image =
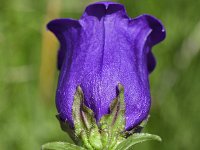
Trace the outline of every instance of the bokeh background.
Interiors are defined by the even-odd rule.
[[[56,69],[56,52],[59,45],[56,39],[45,27],[46,23],[52,19],[62,17],[79,18],[84,10],[85,6],[93,1],[86,0],[0,0],[0,150],[34,150],[39,149],[42,144],[52,141],[69,141],[68,136],[60,130],[60,126],[55,116],[57,114],[54,103],[55,91],[58,73]],[[200,146],[200,79],[200,0],[191,1],[187,0],[120,0],[126,6],[129,16],[134,17],[144,13],[152,14],[161,20],[165,26],[167,31],[167,36],[165,41],[153,48],[158,63],[155,71],[150,76],[152,99],[151,117],[145,131],[151,133],[160,135],[164,139],[162,143],[152,141],[135,146],[135,150],[198,150]]]

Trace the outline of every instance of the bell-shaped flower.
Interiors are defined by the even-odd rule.
[[[85,97],[84,102],[86,106],[93,110],[97,124],[103,115],[110,113],[109,112],[109,107],[114,98],[117,96],[117,86],[119,83],[124,86],[125,106],[125,116],[126,122],[125,129],[129,130],[139,125],[142,121],[146,119],[149,113],[151,102],[149,79],[149,75],[153,70],[156,64],[156,62],[151,50],[153,46],[162,41],[165,37],[165,29],[159,20],[149,15],[142,15],[134,19],[129,18],[123,5],[112,2],[98,2],[88,6],[82,16],[79,20],[67,19],[57,19],[50,22],[47,27],[51,31],[56,35],[60,43],[60,48],[58,52],[58,67],[60,71],[59,79],[56,96],[56,104],[60,118],[65,121],[67,121],[73,128],[74,124],[72,110],[74,98],[77,86],[81,87]]]

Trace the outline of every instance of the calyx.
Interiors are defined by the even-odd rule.
[[[80,86],[77,87],[74,97],[73,107],[73,111],[72,111],[74,123],[74,128],[72,129],[67,122],[62,121],[58,116],[56,117],[60,120],[61,128],[66,132],[67,132],[76,144],[81,147],[90,150],[118,150],[127,149],[131,147],[135,144],[148,140],[152,140],[152,139],[160,141],[161,140],[159,136],[149,134],[139,133],[144,126],[148,120],[143,121],[141,124],[130,131],[125,131],[125,112],[124,91],[124,87],[120,84],[118,84],[118,94],[116,98],[112,102],[110,106],[110,113],[103,116],[97,124],[93,111],[84,104],[84,95],[82,90]]]

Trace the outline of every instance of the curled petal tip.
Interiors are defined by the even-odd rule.
[[[150,36],[151,36],[152,40],[152,45],[154,45],[164,40],[166,36],[166,31],[163,25],[160,20],[156,18],[153,16],[146,14],[144,15],[149,23],[150,27],[152,28],[152,32]]]
[[[81,27],[81,26],[78,20],[70,19],[66,18],[68,19],[64,18],[59,18],[61,19],[55,19],[51,21],[47,24],[47,29],[48,29],[54,33],[56,34],[61,33],[68,29],[72,27],[75,28]]]
[[[91,4],[90,5],[86,7],[85,11],[82,17],[83,18],[87,16],[94,16],[98,18],[100,20],[101,18],[107,14],[111,14],[115,13],[119,11],[121,12],[121,15],[127,16],[125,8],[122,4],[114,2],[99,2]]]

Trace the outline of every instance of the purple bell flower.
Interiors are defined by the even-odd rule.
[[[116,89],[119,82],[124,86],[125,94],[125,103],[126,107],[125,111],[126,121],[126,130],[129,130],[135,127],[148,117],[151,101],[149,82],[149,75],[153,70],[155,68],[156,62],[150,49],[165,38],[165,29],[159,20],[149,15],[142,15],[136,18],[132,19],[127,16],[124,6],[120,4],[112,2],[98,2],[88,6],[80,20],[66,19],[57,19],[52,21],[47,25],[48,29],[54,33],[60,42],[60,48],[58,52],[58,67],[60,71],[59,81],[56,94],[56,105],[61,119],[68,122],[73,127],[72,106],[75,92],[78,85],[82,88],[85,97],[84,104],[94,111],[95,116],[97,123],[101,118],[102,116],[109,113],[109,107],[112,101],[117,96]]]

